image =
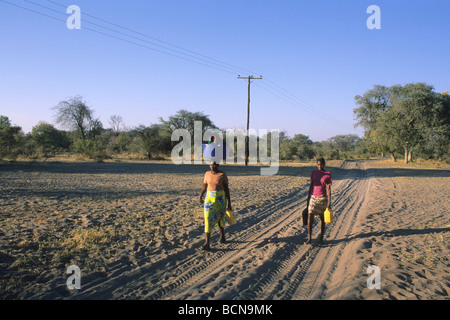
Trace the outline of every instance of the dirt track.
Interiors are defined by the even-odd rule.
[[[305,182],[281,191],[275,188],[271,199],[250,207],[239,218],[239,223],[226,228],[228,244],[213,243],[213,251],[204,253],[198,249],[203,242],[200,223],[178,233],[188,232],[191,236],[183,245],[161,251],[157,254],[137,256],[138,261],[133,265],[124,260],[117,260],[108,264],[107,271],[97,277],[95,273],[83,278],[82,289],[74,293],[61,295],[64,289],[63,277],[51,280],[49,288],[57,289],[36,291],[25,298],[40,299],[70,298],[83,299],[300,299],[448,299],[450,280],[447,274],[449,263],[448,258],[449,248],[447,244],[450,232],[448,214],[439,208],[448,204],[449,170],[420,170],[376,168],[371,161],[346,161],[333,171],[333,206],[336,221],[327,225],[324,244],[318,242],[319,225],[314,226],[313,245],[303,245],[307,238],[307,229],[302,226],[301,213],[305,205],[307,186]],[[368,265],[380,265],[382,278],[381,290],[369,290],[366,284]],[[407,253],[424,250],[422,243],[433,250],[430,264],[413,258],[406,261]],[[440,201],[413,194],[414,185],[420,189],[426,184]],[[432,212],[427,216],[428,228],[421,224],[424,220],[415,213],[432,208]],[[403,189],[391,188],[389,184],[397,182],[408,183]],[[404,218],[388,224],[379,222],[400,215]],[[212,242],[217,241],[218,235],[213,233]],[[432,188],[442,181],[439,189]],[[399,199],[404,205],[397,206]]]

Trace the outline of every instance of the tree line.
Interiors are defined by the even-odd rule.
[[[356,96],[355,101],[358,106],[354,110],[356,125],[364,128],[364,138],[353,134],[338,135],[317,143],[304,134],[295,134],[292,138],[285,132],[280,132],[279,160],[309,160],[321,157],[328,159],[365,158],[376,156],[389,155],[394,161],[403,153],[407,163],[415,157],[449,160],[450,120],[450,97],[448,93],[436,93],[433,87],[422,83],[390,87],[376,86],[361,96]],[[183,109],[165,119],[160,118],[158,123],[127,128],[121,116],[115,114],[109,118],[109,128],[105,128],[99,118],[94,117],[95,111],[88,106],[80,95],[60,102],[52,108],[54,115],[54,121],[61,129],[50,123],[42,121],[35,125],[30,133],[25,134],[19,126],[12,125],[8,117],[0,115],[0,159],[14,159],[20,156],[32,159],[46,159],[61,153],[72,153],[98,160],[112,158],[118,155],[130,156],[141,155],[148,159],[164,159],[170,157],[175,142],[171,141],[171,135],[174,129],[187,129],[194,136],[194,121],[201,121],[203,132],[208,129],[219,129],[208,116],[201,112],[191,112]],[[222,130],[224,139],[226,144],[226,130]]]
[[[450,96],[448,92],[439,93],[434,90],[433,86],[423,83],[413,83],[404,85],[394,85],[390,87],[376,85],[361,96],[356,96],[355,100],[358,107],[354,109],[357,125],[364,128],[364,143],[370,152],[389,155],[395,161],[403,155],[406,164],[415,157],[419,157],[427,159],[442,159],[449,160],[450,132]]]

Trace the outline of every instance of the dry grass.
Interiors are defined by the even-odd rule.
[[[389,158],[384,160],[377,160],[373,162],[372,167],[383,168],[394,168],[417,169],[450,169],[450,165],[443,161],[435,160],[428,160],[418,159],[411,162],[407,164],[402,160],[398,160],[395,162]]]
[[[117,238],[117,232],[109,226],[107,227],[96,227],[84,228],[80,227],[73,230],[69,232],[69,237],[65,239],[62,243],[63,245],[80,250],[89,250],[93,248],[97,249],[109,244],[115,239]]]

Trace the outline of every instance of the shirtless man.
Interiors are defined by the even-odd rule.
[[[210,166],[210,171],[207,171],[204,176],[203,186],[200,193],[199,202],[204,205],[205,231],[205,237],[206,241],[202,248],[204,250],[210,250],[210,237],[212,229],[216,226],[218,226],[220,231],[220,242],[225,243],[225,236],[224,229],[226,216],[226,210],[232,210],[227,175],[223,172],[219,170],[219,165],[214,161]],[[205,200],[202,199],[206,192]]]

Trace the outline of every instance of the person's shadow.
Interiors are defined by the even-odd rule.
[[[386,231],[382,231],[370,232],[366,233],[352,234],[347,237],[342,238],[338,239],[326,239],[323,245],[336,245],[343,242],[350,242],[357,239],[364,239],[373,237],[388,236],[392,237],[396,236],[402,236],[419,235],[437,233],[446,232],[450,231],[450,227],[444,228],[415,229],[398,229]]]
[[[387,231],[380,231],[364,233],[354,234],[349,235],[343,238],[335,239],[330,239],[325,236],[324,240],[323,242],[317,241],[314,243],[318,246],[322,246],[323,247],[336,245],[342,243],[348,243],[354,240],[360,239],[364,239],[373,237],[388,236],[402,236],[417,235],[437,233],[450,231],[450,227],[444,228],[416,229],[399,229]],[[287,237],[271,239],[271,242],[275,243],[278,242],[285,242],[289,244],[296,245],[303,244],[307,237],[306,238],[307,233],[303,235],[289,236]]]

